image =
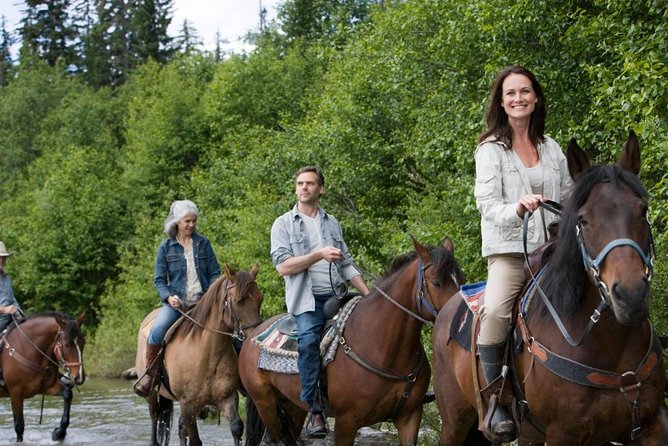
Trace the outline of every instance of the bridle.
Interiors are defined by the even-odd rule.
[[[608,286],[600,279],[600,269],[608,254],[617,247],[626,246],[630,247],[638,252],[646,268],[645,272],[648,282],[651,282],[655,254],[654,249],[654,242],[648,216],[646,220],[649,234],[649,255],[634,241],[628,238],[621,238],[610,241],[595,258],[591,257],[586,248],[582,226],[579,221],[575,228],[576,237],[585,270],[597,289],[601,300],[590,316],[588,323],[577,341],[572,338],[556,311],[554,307],[540,286],[538,280],[531,270],[531,278],[546,307],[566,341],[573,347],[580,345],[585,337],[599,320],[603,311],[606,306],[611,306],[611,298]],[[561,205],[549,200],[539,203],[541,207],[557,215],[561,215]],[[528,219],[531,213],[527,212],[524,216],[523,229],[524,255],[528,264],[527,239]]]
[[[215,333],[222,335],[229,336],[242,342],[246,341],[246,335],[244,330],[258,326],[262,322],[259,318],[258,320],[248,324],[241,324],[233,309],[230,290],[237,285],[225,277],[223,284],[224,288],[224,294],[221,306],[221,310],[223,317],[227,314],[232,323],[233,332],[227,332],[207,327],[194,319],[180,308],[178,310],[181,315],[203,329]],[[252,284],[256,283],[254,280]]]
[[[601,300],[610,305],[611,301],[610,293],[608,287],[600,278],[600,269],[605,259],[610,252],[617,247],[626,246],[633,248],[639,255],[645,266],[645,274],[648,282],[651,282],[655,256],[654,244],[648,215],[645,220],[647,224],[649,236],[649,256],[634,240],[627,238],[614,239],[607,244],[596,257],[595,259],[590,256],[586,248],[581,222],[576,225],[576,237],[581,254],[584,266],[590,278],[597,288],[601,297]]]
[[[378,286],[374,284],[373,287],[384,297],[403,311],[424,324],[430,327],[434,325],[434,322],[425,318],[423,308],[435,319],[438,313],[433,304],[434,300],[427,285],[425,271],[434,265],[432,262],[423,265],[422,259],[418,256],[418,271],[416,283],[417,290],[415,298],[417,307],[420,314],[417,314],[399,303]],[[451,277],[453,281],[459,289],[459,284],[457,280],[456,275],[452,272]]]
[[[83,357],[81,349],[78,342],[78,338],[74,338],[77,354],[77,361],[68,361],[64,358],[63,349],[63,338],[66,333],[62,330],[58,330],[55,338],[51,345],[55,359],[37,346],[23,330],[19,324],[19,321],[12,315],[16,328],[28,342],[41,356],[45,358],[59,370],[62,368],[63,372],[59,374],[64,385],[71,382],[70,374],[73,369],[79,369],[79,376],[83,376]],[[6,336],[3,336],[3,341],[7,346],[9,355],[24,365],[40,373],[44,373],[44,369],[38,364],[28,359],[9,344]]]

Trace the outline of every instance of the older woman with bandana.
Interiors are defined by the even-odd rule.
[[[207,238],[195,231],[199,213],[195,204],[188,200],[180,200],[172,203],[169,214],[164,224],[164,231],[169,237],[159,245],[154,276],[154,283],[163,305],[155,320],[147,340],[146,353],[146,361],[147,367],[145,375],[135,388],[137,394],[145,397],[151,392],[157,368],[157,357],[167,331],[188,307],[195,303],[221,273],[220,267],[210,242]]]

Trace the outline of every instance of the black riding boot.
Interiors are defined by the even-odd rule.
[[[480,359],[484,375],[488,385],[501,375],[505,349],[505,343],[493,345],[478,345],[478,349],[480,354]],[[491,432],[504,442],[512,442],[516,437],[516,427],[507,407],[497,404],[491,419]],[[486,420],[489,417],[485,416]]]
[[[154,380],[157,373],[158,365],[157,357],[162,345],[154,345],[146,343],[146,369],[145,374],[141,381],[135,384],[134,389],[136,394],[143,397],[147,397],[153,389]]]

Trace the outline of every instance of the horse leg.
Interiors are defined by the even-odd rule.
[[[334,431],[334,444],[337,446],[350,446],[354,445],[355,438],[358,430],[361,426],[349,417],[337,413]]]
[[[61,393],[63,397],[64,403],[64,408],[59,427],[55,428],[52,433],[52,440],[60,442],[66,437],[67,429],[70,423],[70,412],[73,396],[72,387],[63,385]]]
[[[417,444],[419,429],[422,417],[423,406],[419,405],[409,416],[396,420],[394,424],[397,429],[399,444],[402,446],[408,446]]]
[[[151,433],[149,442],[149,446],[156,446],[159,444],[157,440],[158,414],[159,409],[158,406],[158,399],[157,392],[153,392],[145,399],[148,405],[150,418],[151,418]]]
[[[218,404],[218,410],[226,417],[230,425],[230,429],[233,437],[235,446],[240,446],[244,429],[244,425],[239,415],[238,410],[239,399],[238,392],[234,391],[231,395]]]
[[[486,445],[492,445],[477,428],[477,413],[468,404],[456,405],[452,399],[452,404],[440,409],[441,415],[441,431],[440,435],[439,446]]]
[[[16,442],[23,442],[23,437],[25,425],[24,423],[23,408],[23,398],[19,397],[11,396],[12,414],[13,412],[14,427],[17,437]]]
[[[189,404],[181,403],[181,413],[179,425],[179,435],[181,440],[182,446],[203,446],[199,436],[197,424],[197,415],[200,410],[194,410],[193,405]]]

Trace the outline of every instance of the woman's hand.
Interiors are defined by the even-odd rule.
[[[172,295],[167,298],[167,302],[172,308],[177,309],[183,306],[179,297],[175,295]]]
[[[0,307],[0,313],[7,314],[13,314],[17,312],[18,308],[14,305],[10,305],[8,306]]]
[[[539,194],[530,194],[522,197],[517,203],[516,208],[516,212],[518,216],[522,219],[527,211],[531,212],[535,211],[544,200],[543,196]]]

